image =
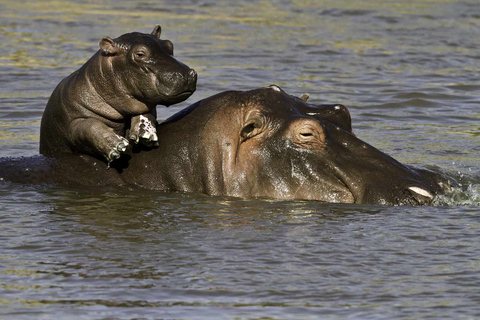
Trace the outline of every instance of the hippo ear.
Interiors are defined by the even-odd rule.
[[[104,37],[99,41],[99,45],[101,49],[103,54],[108,55],[114,55],[118,52],[118,48],[115,44],[114,40],[109,37]]]
[[[159,39],[160,39],[161,31],[161,27],[160,25],[156,25],[151,33],[151,35],[153,35]]]
[[[175,54],[174,53],[174,47],[172,42],[168,40],[165,40],[163,41],[171,55]]]
[[[254,118],[247,122],[247,123],[243,128],[241,131],[240,135],[242,139],[242,141],[245,141],[257,135],[262,132],[262,126],[263,126],[262,122],[263,122],[261,118]]]
[[[305,102],[307,102],[308,98],[309,98],[309,94],[307,93],[303,93],[299,98]]]

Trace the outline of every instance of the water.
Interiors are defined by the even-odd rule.
[[[192,194],[172,194],[122,189],[85,190],[22,186],[0,187],[0,319],[375,319],[480,319],[480,237],[480,104],[479,55],[480,8],[477,1],[354,1],[209,1],[5,1],[0,4],[0,157],[37,155],[40,118],[49,95],[57,83],[87,60],[97,49],[98,40],[105,35],[114,37],[133,30],[149,32],[157,22],[163,26],[163,37],[174,41],[176,56],[199,72],[198,90],[186,103],[158,109],[160,118],[165,118],[191,103],[224,90],[245,90],[276,83],[291,94],[310,93],[310,102],[346,104],[351,110],[356,135],[401,161],[446,174],[456,185],[454,191],[438,199],[434,207],[395,207],[231,199]]]

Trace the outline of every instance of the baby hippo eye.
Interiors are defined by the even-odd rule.
[[[141,47],[139,48],[133,52],[133,56],[134,60],[139,61],[144,61],[148,56],[148,52],[146,48]]]
[[[139,61],[144,59],[145,55],[145,52],[141,51],[138,51],[134,53],[134,56],[135,60]]]

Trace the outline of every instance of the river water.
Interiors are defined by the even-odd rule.
[[[174,1],[14,1],[0,1],[0,157],[37,155],[40,119],[48,97],[57,83],[87,60],[98,48],[98,40],[105,35],[115,37],[130,31],[150,32],[156,23],[163,26],[163,37],[174,41],[176,57],[196,69],[199,75],[198,90],[188,101],[169,108],[158,108],[161,120],[200,99],[230,89],[246,90],[275,83],[291,94],[310,93],[310,103],[342,103],[350,108],[357,136],[403,162],[440,172],[454,182],[454,190],[429,207],[397,207],[331,204],[303,201],[244,200],[179,193],[172,194],[112,188],[88,190],[24,186],[0,186],[0,319],[480,319],[480,47],[480,6],[476,0],[388,0]]]

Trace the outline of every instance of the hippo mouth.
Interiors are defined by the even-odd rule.
[[[342,181],[352,196],[353,201],[348,203],[373,204],[401,206],[418,206],[431,205],[435,199],[436,195],[445,189],[436,189],[431,186],[427,187],[422,184],[415,182],[400,183],[396,185],[389,186],[385,186],[380,183],[377,185],[365,185],[361,187],[354,183]],[[439,188],[443,188],[443,186],[439,184]]]
[[[352,169],[351,167],[347,169],[340,169],[339,166],[331,166],[338,181],[338,185],[343,184],[345,196],[348,192],[352,198],[344,196],[343,199],[348,201],[340,201],[346,203],[393,205],[419,206],[432,204],[438,194],[442,194],[449,189],[449,181],[438,174],[427,170],[420,169],[416,169],[406,166],[397,167],[397,170],[402,170],[396,176],[389,176],[386,172],[380,173],[381,167],[377,170],[369,169]]]
[[[410,186],[403,192],[406,192],[406,196],[401,200],[399,204],[406,205],[431,205],[435,197],[432,193],[423,188],[415,186]]]

